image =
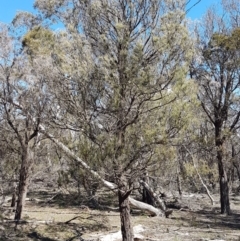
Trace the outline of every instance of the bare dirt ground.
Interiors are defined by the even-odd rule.
[[[113,241],[122,239],[114,239],[114,235],[120,230],[119,213],[114,211],[101,210],[92,207],[78,198],[71,197],[68,195],[58,195],[48,202],[48,198],[55,195],[53,193],[42,192],[34,193],[29,195],[30,199],[27,202],[23,217],[28,222],[19,224],[17,230],[14,230],[15,225],[11,221],[15,215],[9,207],[9,202],[2,210],[0,228],[0,240],[5,241],[25,241],[29,240],[54,241],[73,241],[82,240],[86,241],[101,240],[106,240]],[[208,198],[205,194],[184,194],[181,204],[185,207],[179,210],[174,208],[172,215],[168,218],[150,217],[145,213],[142,213],[137,210],[133,210],[132,219],[133,225],[141,228],[138,234],[141,240],[155,241],[159,240],[164,241],[181,241],[196,240],[202,241],[213,240],[217,241],[224,240],[228,241],[233,240],[240,240],[240,196],[235,195],[231,195],[231,203],[232,215],[228,216],[220,215],[219,204],[218,200],[212,207]],[[110,206],[111,194],[106,194],[109,200],[105,204]],[[215,200],[219,199],[218,195],[213,195]],[[109,234],[113,235],[106,239]]]

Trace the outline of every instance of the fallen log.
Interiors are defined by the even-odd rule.
[[[18,220],[18,223],[21,224],[29,224],[27,223],[36,224],[34,223],[39,224],[47,224],[55,222],[52,220],[45,220],[47,221],[41,220]],[[1,219],[0,224],[7,223],[16,223],[16,221],[14,220],[2,220]]]
[[[118,191],[117,186],[117,185],[108,181],[103,178],[95,171],[85,162],[80,158],[65,145],[57,139],[54,136],[47,132],[43,126],[39,126],[39,132],[40,132],[52,141],[57,146],[68,156],[80,164],[85,170],[86,171],[98,180],[106,187],[116,193]],[[162,214],[164,214],[161,210],[150,205],[136,200],[131,197],[129,197],[129,201],[132,206],[139,209],[149,212],[152,216],[165,216]]]

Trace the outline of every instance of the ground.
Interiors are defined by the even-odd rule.
[[[114,234],[120,230],[119,212],[100,208],[94,208],[93,205],[87,205],[92,202],[81,201],[81,197],[68,194],[59,194],[39,191],[30,193],[25,209],[23,217],[27,222],[19,224],[16,231],[15,226],[12,220],[14,214],[7,203],[2,209],[0,228],[0,240],[7,241],[30,241],[34,240],[49,241],[105,240],[104,235]],[[224,240],[228,241],[233,240],[240,240],[240,197],[236,195],[231,194],[231,203],[232,215],[226,216],[220,214],[218,195],[212,195],[217,202],[212,206],[208,197],[204,194],[189,194],[185,193],[181,202],[183,209],[174,209],[172,214],[169,218],[151,217],[146,213],[142,213],[137,210],[132,210],[132,221],[134,226],[141,227],[139,234],[144,240],[155,241],[159,240],[164,241],[178,241],[199,240],[203,241],[212,240]],[[109,192],[105,196],[105,206],[109,206],[114,199]],[[113,236],[109,240],[114,241]]]

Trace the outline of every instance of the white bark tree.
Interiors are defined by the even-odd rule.
[[[44,118],[45,109],[49,100],[49,99],[44,89],[45,84],[37,68],[33,69],[33,62],[30,62],[28,57],[22,48],[22,44],[9,29],[8,26],[1,24],[0,27],[0,60],[0,98],[1,120],[7,125],[6,128],[14,135],[19,147],[21,159],[19,182],[17,196],[18,197],[15,217],[15,221],[18,222],[21,218],[28,188],[31,171],[31,168],[34,162],[34,155],[37,143],[38,143],[38,130],[40,124]],[[13,142],[12,144],[14,149],[15,142]],[[41,63],[41,70],[43,69],[43,65]]]

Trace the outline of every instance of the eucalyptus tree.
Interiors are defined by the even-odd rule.
[[[15,220],[18,222],[21,218],[22,212],[26,197],[31,171],[35,157],[34,153],[38,145],[39,139],[38,131],[40,123],[44,120],[44,116],[46,105],[49,99],[44,87],[45,85],[38,68],[37,59],[35,61],[35,67],[33,70],[33,62],[30,62],[24,48],[22,48],[22,43],[10,29],[7,25],[0,24],[0,40],[1,44],[0,49],[0,54],[1,58],[0,63],[0,102],[1,118],[9,132],[15,135],[15,141],[10,144],[19,146],[19,154],[21,158],[19,182],[17,194],[18,198],[15,216]],[[43,66],[41,63],[41,70],[43,70]]]
[[[7,124],[5,119],[1,117],[0,126],[0,131],[1,135],[0,142],[0,149],[1,147],[0,155],[1,159],[0,166],[0,182],[1,186],[0,191],[0,205],[4,204],[6,200],[6,196],[11,195],[12,195],[12,204],[13,205],[10,205],[15,207],[16,195],[16,185],[17,181],[16,177],[18,173],[19,169],[19,161],[20,157],[19,148],[18,142],[17,142],[15,137],[12,132],[10,132]]]
[[[240,43],[239,39],[240,35],[239,22],[239,13],[240,7],[238,1],[223,1],[222,7],[222,12],[218,14],[214,7],[208,11],[200,28],[198,34],[199,38],[198,45],[200,57],[193,65],[191,74],[195,77],[199,85],[199,92],[198,96],[201,102],[201,105],[208,119],[212,124],[214,128],[214,133],[216,152],[216,157],[218,165],[220,191],[221,213],[230,214],[229,192],[227,172],[229,167],[229,159],[227,157],[227,143],[239,128],[239,119],[240,115],[239,102],[239,90],[240,84],[239,80],[240,72],[240,60],[239,56],[240,50]]]
[[[52,108],[55,124],[62,128],[68,128],[73,131],[77,131],[87,138],[85,145],[85,153],[94,151],[96,156],[94,160],[104,170],[106,178],[113,179],[117,187],[123,240],[133,240],[133,236],[130,218],[129,196],[133,187],[133,183],[146,169],[157,154],[157,149],[176,133],[181,117],[180,110],[176,108],[168,123],[164,122],[164,107],[178,99],[180,93],[185,93],[189,86],[186,77],[189,62],[192,55],[191,43],[185,23],[185,2],[181,1],[135,0],[116,0],[82,1],[67,0],[59,1],[49,1],[37,0],[34,5],[44,16],[55,21],[61,21],[67,29],[59,32],[51,55],[58,73],[52,80],[52,93],[56,98],[59,108]],[[171,113],[171,108],[165,109],[166,113]],[[173,128],[171,124],[178,126]],[[47,134],[53,140],[58,141]],[[83,154],[79,162],[84,158]],[[188,103],[187,97],[184,101]]]

